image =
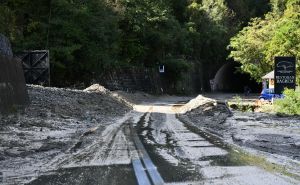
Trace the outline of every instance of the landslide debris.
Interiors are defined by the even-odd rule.
[[[248,151],[256,151],[270,159],[274,160],[278,163],[288,166],[290,172],[299,175],[300,153],[299,142],[300,144],[300,117],[298,116],[283,117],[274,114],[236,111],[228,112],[228,108],[222,104],[215,104],[211,101],[204,104],[183,114],[178,115],[179,119],[200,129],[205,130],[221,137],[227,142],[235,144],[250,150]]]
[[[24,111],[15,113],[8,115],[0,115],[0,182],[7,184],[22,184],[22,175],[25,179],[30,174],[40,170],[46,164],[56,156],[66,152],[75,145],[84,134],[96,127],[97,128],[103,128],[120,118],[132,108],[120,98],[115,98],[110,91],[99,85],[94,85],[84,90],[76,90],[29,85],[27,86],[30,97],[31,103]]]

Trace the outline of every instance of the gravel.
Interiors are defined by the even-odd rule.
[[[0,115],[0,182],[7,184],[20,184],[26,181],[26,177],[45,171],[45,166],[56,156],[69,151],[81,138],[94,133],[89,133],[93,128],[106,127],[125,115],[131,108],[123,102],[121,98],[115,98],[110,91],[102,88],[101,91],[95,91],[95,88],[86,89],[85,91],[28,85],[27,86],[31,101],[31,103],[25,110],[21,110],[8,115]]]
[[[287,170],[295,174],[300,175],[300,149],[299,145],[300,141],[300,116],[286,117],[278,116],[274,114],[249,112],[234,111],[230,113],[225,105],[221,104],[214,105],[213,100],[211,103],[207,103],[182,115],[178,115],[180,119],[185,120],[201,129],[205,130],[219,136],[225,141],[239,146],[247,150],[256,154],[260,154],[267,158],[270,161],[286,166]]]

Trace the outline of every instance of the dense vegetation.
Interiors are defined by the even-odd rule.
[[[274,66],[274,56],[296,56],[299,60],[300,54],[300,0],[271,0],[272,10],[262,18],[256,18],[252,19],[248,26],[243,28],[236,36],[231,39],[230,46],[232,50],[230,55],[235,60],[241,62],[242,66],[241,69],[246,72],[251,74],[256,80],[260,80],[261,76],[272,70]],[[297,69],[298,77],[297,81],[299,85],[299,78],[300,66],[298,62]]]
[[[108,0],[91,0],[87,1],[79,0],[0,0],[0,31],[10,38],[15,52],[32,49],[50,49],[53,85],[67,85],[81,81],[86,82],[116,67],[124,66],[155,67],[159,64],[165,64],[176,74],[169,76],[176,81],[181,71],[185,71],[191,62],[204,76],[206,80],[212,78],[218,68],[228,60],[229,51],[227,47],[231,41],[231,57],[235,60],[242,63],[242,70],[249,73],[257,79],[264,73],[271,69],[272,56],[279,54],[291,54],[299,56],[299,43],[300,39],[299,24],[299,1],[295,0],[245,0]]]
[[[291,115],[300,115],[300,91],[296,91],[289,89],[285,89],[285,90],[283,93],[285,97],[286,98],[274,101],[274,103],[275,111],[281,113]]]

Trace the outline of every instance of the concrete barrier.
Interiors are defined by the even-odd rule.
[[[23,72],[21,61],[18,60],[14,58],[8,56],[4,56],[0,54],[0,113],[5,113],[13,111],[15,107],[24,106],[28,104],[29,103],[29,99]]]

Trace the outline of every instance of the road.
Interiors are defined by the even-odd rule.
[[[177,118],[178,108],[184,104],[187,99],[180,99],[168,99],[157,102],[147,103],[136,106],[134,111],[130,112],[122,119],[115,123],[104,128],[95,128],[94,132],[86,135],[83,141],[73,146],[66,155],[56,157],[48,165],[54,170],[39,175],[37,179],[29,183],[29,185],[38,185],[42,184],[49,185],[58,185],[62,184],[71,185],[84,185],[93,184],[97,185],[108,184],[119,185],[178,184],[258,184],[271,185],[278,184],[282,185],[287,184],[296,184],[292,179],[278,174],[274,174],[256,166],[250,166],[240,153],[213,135],[191,127]]]

